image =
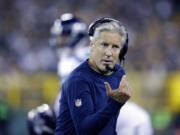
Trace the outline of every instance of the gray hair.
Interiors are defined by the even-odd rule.
[[[100,24],[97,26],[96,26],[93,36],[90,36],[90,42],[91,42],[95,43],[99,37],[100,33],[104,31],[109,31],[116,32],[120,34],[122,38],[122,43],[123,45],[126,41],[127,37],[127,32],[124,26],[119,24],[120,23],[118,23],[114,21],[110,22],[108,22]]]

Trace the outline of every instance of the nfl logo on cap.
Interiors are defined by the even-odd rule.
[[[75,105],[76,107],[80,107],[82,104],[82,103],[81,99],[76,99],[75,101]]]

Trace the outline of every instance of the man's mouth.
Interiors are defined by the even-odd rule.
[[[102,63],[105,65],[110,65],[114,62],[111,60],[102,60]]]

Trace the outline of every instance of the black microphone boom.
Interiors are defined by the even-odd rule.
[[[108,65],[106,65],[106,70],[112,71],[116,71],[118,70],[114,67],[112,68]]]

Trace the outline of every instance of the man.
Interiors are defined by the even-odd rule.
[[[72,70],[79,65],[86,59],[88,58],[89,54],[89,46],[87,46],[86,25],[79,19],[73,15],[69,13],[65,13],[59,19],[55,20],[50,32],[51,36],[50,40],[50,44],[55,51],[57,55],[58,61],[58,74],[61,84],[65,80]],[[140,107],[134,103],[128,102],[122,108],[117,120],[116,129],[118,135],[142,135],[146,134],[147,135],[152,135],[152,129],[150,119],[148,113]],[[57,117],[59,112],[59,99],[61,91],[60,91],[55,102],[54,108],[55,116],[52,112],[51,108],[44,104],[34,109],[29,112],[28,121],[29,129],[32,135],[45,135],[47,134],[52,135],[54,134],[53,130],[55,125],[54,117]],[[120,60],[122,61],[127,50],[127,43],[121,51]],[[144,131],[151,131],[150,134],[147,132],[141,132]],[[80,26],[78,30],[75,26]],[[137,114],[139,116],[137,119]]]
[[[55,135],[117,135],[115,130],[117,117],[120,109],[124,104],[131,96],[131,88],[127,82],[123,68],[116,64],[119,59],[123,58],[121,50],[125,48],[125,44],[127,40],[127,33],[124,27],[116,20],[108,18],[105,18],[98,20],[90,26],[89,30],[90,40],[90,58],[84,62],[73,71],[62,85],[62,93],[60,101],[60,108],[58,118],[57,118]]]

